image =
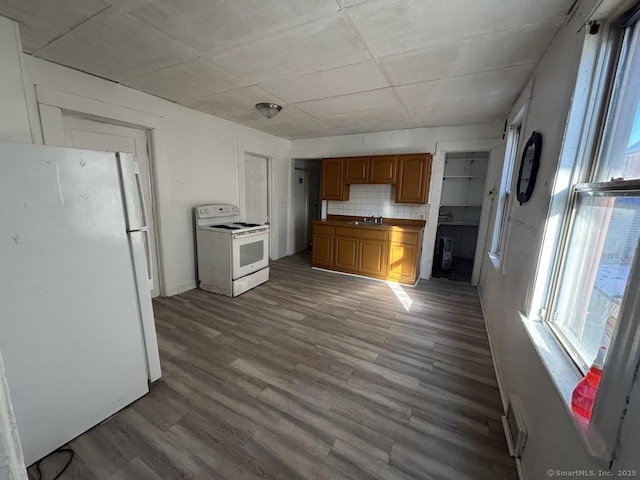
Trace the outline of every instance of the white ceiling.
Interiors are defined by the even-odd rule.
[[[562,23],[575,0],[57,0],[0,0],[0,14],[20,22],[24,51],[50,61],[91,73],[202,111],[290,139],[433,126],[456,125],[502,120]],[[253,106],[266,100],[283,105],[282,113],[270,120],[263,119]]]

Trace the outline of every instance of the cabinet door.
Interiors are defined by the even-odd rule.
[[[345,159],[345,168],[346,172],[345,181],[346,184],[354,184],[369,183],[369,157],[354,157]]]
[[[336,252],[334,265],[335,267],[344,271],[355,272],[357,271],[357,257],[359,241],[358,238],[350,237],[343,237],[337,236],[335,244]]]
[[[369,183],[378,184],[395,184],[397,180],[397,155],[384,155],[382,156],[375,156],[370,158],[369,177]]]
[[[431,165],[431,154],[415,154],[413,155],[402,155],[398,157],[398,179],[396,193],[396,203],[411,203],[422,204],[426,203],[428,193]]]
[[[333,268],[334,254],[334,236],[322,234],[314,234],[312,248],[312,264],[315,266],[324,267]]]
[[[359,258],[359,267],[358,272],[367,275],[382,277],[386,276],[387,266],[387,241],[362,238],[360,239]]]
[[[417,247],[414,245],[391,242],[389,249],[389,256],[388,273],[387,278],[398,281],[411,284],[415,283]]]
[[[344,183],[344,169],[345,167],[343,158],[335,158],[331,159],[323,159],[322,180],[322,200],[336,200],[341,201],[348,200],[349,196],[349,186]]]

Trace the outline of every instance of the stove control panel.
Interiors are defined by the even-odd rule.
[[[197,218],[207,218],[227,216],[239,215],[239,208],[237,205],[229,204],[213,204],[209,205],[202,205],[195,208]]]

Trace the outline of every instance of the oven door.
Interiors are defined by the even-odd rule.
[[[233,280],[240,278],[267,267],[269,259],[268,255],[269,249],[269,231],[262,231],[244,234],[234,235],[232,240],[233,260]]]

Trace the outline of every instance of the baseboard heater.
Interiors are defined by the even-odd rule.
[[[520,458],[525,446],[527,436],[527,432],[522,413],[521,403],[516,395],[509,394],[509,403],[507,407],[506,415],[502,417],[502,422],[510,455],[515,458]]]

